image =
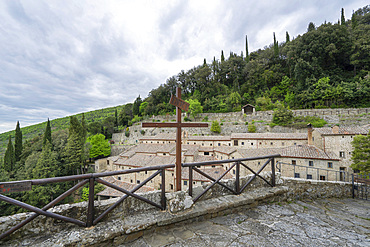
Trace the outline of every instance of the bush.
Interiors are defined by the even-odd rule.
[[[255,127],[254,123],[252,123],[248,125],[248,132],[251,133],[255,133],[256,131],[256,125]]]
[[[202,121],[203,122],[208,122],[208,116],[205,116]]]
[[[281,103],[276,105],[278,105],[278,108],[274,110],[273,117],[273,123],[278,125],[285,126],[292,123],[293,121],[293,112],[289,109],[287,108],[282,104]]]
[[[217,120],[216,120],[212,122],[212,125],[210,130],[215,133],[221,133],[221,129],[220,125]]]

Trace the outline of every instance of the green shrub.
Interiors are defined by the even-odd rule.
[[[248,126],[248,132],[251,133],[255,133],[256,131],[256,125],[255,127],[254,123],[250,124]]]
[[[211,128],[210,130],[215,133],[221,133],[221,129],[220,125],[217,120],[216,120],[212,122]]]

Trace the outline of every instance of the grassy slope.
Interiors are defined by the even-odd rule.
[[[117,108],[118,114],[123,106],[117,106],[117,107],[113,107],[87,112],[84,113],[86,122],[88,124],[92,122],[102,122],[106,118],[110,116],[114,116],[116,108]],[[38,135],[42,135],[45,130],[47,121],[45,122],[21,128],[23,136],[23,141],[30,139]],[[8,141],[9,135],[11,135],[13,144],[14,146],[14,138],[15,130],[11,131],[0,134],[0,158],[4,155]],[[60,118],[56,119],[50,121],[52,130],[53,131],[64,129],[67,129],[69,126],[69,117]],[[82,116],[82,113],[74,115],[81,120]],[[16,121],[13,125],[16,126]],[[21,121],[20,123],[21,127],[22,125]]]

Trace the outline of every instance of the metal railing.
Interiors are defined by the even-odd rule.
[[[74,181],[81,181],[52,201],[41,209],[0,194],[0,200],[26,209],[35,213],[15,226],[0,235],[0,240],[4,238],[22,227],[40,215],[42,215],[78,225],[84,227],[89,227],[95,225],[129,196],[139,199],[162,210],[166,209],[165,192],[165,169],[174,168],[174,163],[169,165],[155,166],[108,172],[77,175],[32,180],[0,183],[1,187],[7,187],[7,185],[15,185],[17,182],[22,183],[27,182],[33,185],[40,185],[63,182]],[[89,184],[89,192],[86,222],[47,211],[78,189],[86,184]],[[96,218],[94,218],[94,193],[95,181],[124,193],[122,197]],[[144,171],[155,171],[154,173],[142,182],[138,184],[135,188],[129,191],[106,181],[100,178],[104,177],[134,173]],[[162,183],[161,190],[161,201],[160,205],[134,193],[159,174],[161,174]]]
[[[98,223],[109,213],[130,196],[145,202],[162,210],[166,210],[166,203],[165,192],[166,184],[165,173],[166,169],[172,169],[176,166],[173,164],[158,166],[146,167],[100,173],[96,173],[50,178],[32,180],[9,182],[1,182],[0,186],[6,187],[7,185],[26,182],[32,184],[30,186],[73,181],[77,181],[78,183],[42,208],[41,209],[33,206],[0,194],[0,200],[21,207],[34,213],[26,219],[0,235],[0,240],[8,236],[28,223],[40,215],[42,215],[78,225],[84,227],[89,227]],[[193,185],[193,171],[197,172],[213,182],[199,195],[193,199],[195,202],[216,184],[218,184],[229,190],[234,194],[240,194],[256,177],[260,178],[272,187],[275,186],[275,173],[274,158],[280,157],[280,155],[272,155],[266,156],[238,159],[202,162],[196,163],[183,163],[182,167],[189,167],[189,193],[192,197]],[[89,193],[86,217],[86,222],[51,212],[46,211],[53,207],[77,190],[88,183],[89,186]],[[125,194],[105,211],[95,218],[94,199],[95,182],[108,186]],[[102,179],[104,177],[135,173],[145,171],[156,171],[133,189],[129,191]],[[159,174],[161,174],[161,187],[160,185],[161,194],[160,205],[134,193]],[[199,166],[209,166],[226,163],[234,163],[218,178],[213,178],[196,167]],[[236,168],[235,179],[236,179],[235,188],[230,188],[226,185],[220,182],[223,177],[235,167]],[[240,167],[244,167],[254,174],[241,188],[240,179]],[[268,159],[256,172],[242,162],[247,161],[258,160],[260,159]],[[272,177],[270,182],[263,178],[260,174],[270,162],[271,165]]]
[[[352,197],[366,200],[370,200],[370,174],[352,174]]]
[[[213,182],[202,192],[193,199],[194,203],[198,200],[208,191],[217,184],[225,188],[234,194],[239,195],[256,177],[260,178],[273,188],[275,185],[275,172],[274,159],[281,156],[278,154],[274,155],[255,157],[228,160],[212,161],[193,163],[185,163],[181,166],[189,168],[189,185],[188,192],[190,196],[193,196],[193,171],[194,171],[200,174]],[[213,166],[217,164],[224,164],[227,163],[233,163],[220,177],[216,179],[207,174],[196,167],[203,166]],[[235,166],[235,188],[231,188],[220,181],[225,175],[231,171]],[[241,166],[249,170],[253,175],[241,188],[240,184],[240,168]],[[242,162],[247,161],[260,160],[261,159],[268,159],[259,169],[257,172],[254,171],[249,167]],[[272,178],[271,183],[258,174],[270,163],[271,164]]]
[[[290,172],[293,174],[289,177],[292,177],[301,178],[313,180],[334,181],[352,182],[351,181],[351,175],[349,172],[343,171],[339,171],[331,169],[319,168],[311,166],[306,166],[287,163],[281,162],[276,162],[276,170],[282,174],[287,174]],[[283,169],[283,165],[289,167],[294,167],[291,169]],[[302,171],[305,176],[301,177],[301,176]],[[333,175],[331,176],[328,175]]]

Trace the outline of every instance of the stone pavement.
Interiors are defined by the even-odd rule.
[[[180,223],[174,226],[157,228],[144,232],[142,236],[135,240],[120,246],[193,246],[292,246],[370,246],[370,201],[346,198],[342,199],[331,198],[312,201],[300,201],[277,203],[262,205],[236,213],[205,220],[198,219],[199,221]]]

